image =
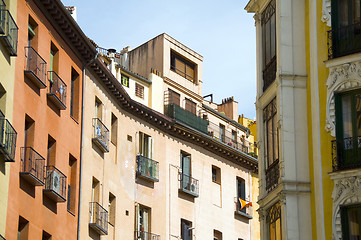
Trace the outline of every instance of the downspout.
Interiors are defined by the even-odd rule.
[[[77,239],[80,240],[80,231],[81,211],[81,198],[82,180],[82,176],[83,156],[83,151],[84,145],[83,147],[84,141],[84,110],[85,82],[85,72],[87,67],[96,60],[98,56],[98,52],[97,52],[93,59],[89,61],[89,62],[85,64],[82,70],[83,75],[82,80],[83,80],[82,87],[82,94],[81,121],[81,142],[80,157],[80,161],[79,180],[79,187],[78,216],[78,224],[77,235]]]

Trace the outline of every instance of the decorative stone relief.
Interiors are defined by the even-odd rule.
[[[335,180],[334,187],[332,195],[333,201],[332,221],[333,237],[332,235],[333,240],[337,240],[342,239],[341,217],[340,208],[341,205],[346,205],[357,204],[361,203],[361,176],[350,176],[352,177],[347,177]]]
[[[322,15],[321,20],[327,24],[327,26],[331,27],[331,0],[323,0],[322,7]]]
[[[354,88],[361,86],[361,62],[353,62],[329,68],[329,76],[326,82],[327,88],[326,116],[326,124],[325,129],[330,132],[333,137],[335,137],[335,112],[334,91],[342,91]]]

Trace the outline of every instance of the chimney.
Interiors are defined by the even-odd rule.
[[[233,96],[228,98],[222,99],[222,103],[220,105],[219,104],[217,109],[218,111],[219,112],[224,112],[227,117],[235,121],[238,121],[238,102],[234,101],[234,97]]]
[[[128,46],[124,48],[123,48],[120,53],[121,55],[121,64],[124,68],[129,69],[129,63],[128,52],[131,51],[130,47]]]

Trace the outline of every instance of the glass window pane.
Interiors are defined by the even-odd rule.
[[[266,30],[265,37],[265,49],[266,47],[265,51],[266,65],[269,63],[270,59],[270,29],[271,31],[270,26],[270,21],[268,21],[265,26]]]
[[[358,210],[357,208],[352,208],[348,210],[349,226],[349,236],[350,240],[360,240],[360,226]]]
[[[268,130],[267,134],[267,138],[268,150],[267,154],[268,160],[268,166],[270,166],[273,162],[274,158],[273,151],[273,127],[272,120],[269,120],[267,123],[267,130]]]
[[[357,132],[358,136],[361,136],[361,94],[357,94],[355,97],[356,111],[356,124]]]
[[[268,239],[273,240],[277,240],[276,237],[276,225],[277,224],[274,223],[270,224],[270,232],[269,230],[270,234],[270,238]]]
[[[343,138],[347,138],[352,137],[352,120],[351,101],[351,96],[349,95],[342,97],[342,111],[343,129]]]
[[[338,0],[338,21],[339,27],[344,27],[348,25],[348,16],[349,18],[348,11],[348,1],[350,0]]]
[[[270,28],[271,33],[270,46],[271,50],[270,55],[271,60],[276,54],[276,31],[275,14],[272,15],[270,22]]]
[[[276,227],[276,240],[282,240],[281,227],[281,219],[279,219],[281,218],[277,219],[275,223]]]
[[[278,159],[279,158],[278,153],[279,152],[278,145],[278,132],[276,124],[277,124],[275,119],[275,115],[272,120],[273,124],[273,132],[274,148],[274,160]]]

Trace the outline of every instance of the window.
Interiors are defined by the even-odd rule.
[[[35,127],[35,123],[33,119],[31,119],[27,114],[25,117],[25,123],[24,140],[24,147],[33,147],[34,145],[34,141]]]
[[[69,161],[68,186],[67,208],[67,210],[73,213],[75,213],[76,203],[76,193],[77,173],[77,159],[73,156],[70,153],[69,156]]]
[[[25,219],[23,217],[19,216],[18,229],[18,231],[17,240],[28,240],[29,224],[29,222]]]
[[[214,240],[222,240],[223,239],[222,236],[222,232],[218,231],[219,230],[214,230]]]
[[[151,231],[150,230],[151,210],[151,209],[142,205],[137,205],[136,216],[136,221],[137,219],[136,226],[136,230],[140,239],[148,239],[147,236]]]
[[[55,166],[56,152],[56,140],[49,135],[48,134],[48,139],[47,156],[47,166]]]
[[[219,139],[223,142],[225,142],[225,126],[223,124],[219,124]]]
[[[102,114],[103,106],[101,101],[96,97],[95,100],[95,118],[98,118],[101,122],[102,120]]]
[[[80,96],[80,89],[79,82],[80,84],[79,76],[78,72],[74,69],[72,67],[71,74],[71,87],[70,110],[70,114],[75,120],[79,120],[79,110],[80,102],[79,104]]]
[[[183,152],[181,152],[181,164],[182,174],[190,177],[191,175],[191,155],[187,153]]]
[[[48,233],[45,231],[43,231],[42,236],[42,240],[51,240],[52,238],[52,236]]]
[[[332,0],[331,5],[332,19],[331,17],[332,25],[332,29],[331,33],[332,39],[332,53],[333,57],[338,57],[354,53],[361,51],[361,45],[360,41],[361,37],[361,27],[360,18],[361,0]]]
[[[281,208],[279,204],[280,203],[278,203],[274,205],[269,209],[267,211],[266,221],[268,230],[268,240],[282,240],[281,220]]]
[[[123,74],[121,74],[121,84],[124,86],[129,88],[129,77]]]
[[[194,228],[192,228],[192,222],[182,219],[181,220],[181,239],[184,240],[192,240],[192,234],[193,236],[192,232]]]
[[[139,154],[150,159],[154,158],[153,157],[153,139],[148,135],[144,133],[140,132],[139,133]]]
[[[116,147],[117,145],[117,141],[118,125],[118,120],[116,116],[112,113],[111,116],[111,141]]]
[[[55,43],[51,43],[50,54],[50,71],[54,71],[54,72],[58,73],[59,59],[59,53],[58,48],[53,44]],[[50,76],[52,76],[51,74]],[[51,79],[50,80],[51,82]]]
[[[112,224],[110,225],[115,226],[116,207],[116,197],[111,193],[109,193],[109,224]]]
[[[342,237],[342,239],[353,240],[357,240],[361,238],[361,205],[352,205],[348,206],[344,206],[340,208],[341,212]]]
[[[143,99],[144,99],[144,86],[141,85],[137,83],[135,85],[135,95],[140,98]]]
[[[246,207],[245,207],[241,209],[240,200],[238,199],[246,200],[245,182],[245,180],[241,178],[237,177],[236,181],[237,187],[237,211],[243,212],[246,213]]]
[[[37,49],[37,37],[38,27],[37,29],[38,24],[35,21],[31,16],[29,16],[28,25],[28,46],[33,48],[36,49]]]
[[[185,99],[185,110],[186,110],[190,112],[195,115],[196,115],[196,103],[189,99]]]
[[[232,130],[232,141],[235,145],[237,142],[237,131]]]
[[[360,142],[359,144],[361,133],[361,89],[335,94],[336,122],[337,164],[337,170],[347,169],[359,167],[361,166],[360,155]]]
[[[265,131],[265,149],[267,162],[267,167],[271,166],[274,162],[278,161],[279,156],[278,141],[278,133],[276,117],[277,113],[276,99],[273,99],[267,106],[263,111],[263,116]]]
[[[195,75],[196,69],[196,64],[195,64],[181,56],[172,51],[171,52],[171,70],[175,71],[178,74],[189,80],[194,83],[196,83]]]
[[[218,184],[221,184],[221,169],[218,167],[212,165],[212,181]]]
[[[99,203],[100,191],[100,183],[97,179],[93,177],[92,182],[92,193],[91,198],[92,196],[92,202],[96,202]]]
[[[263,64],[263,79],[264,83],[263,88],[264,92],[275,79],[276,75],[276,13],[276,0],[271,0],[271,1],[262,14],[261,19],[262,32]]]
[[[180,94],[179,94],[176,92],[170,89],[168,89],[169,97],[169,104],[175,104],[179,106],[180,106]]]

